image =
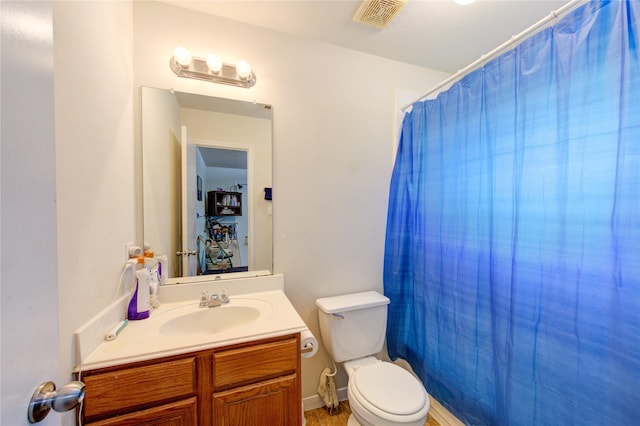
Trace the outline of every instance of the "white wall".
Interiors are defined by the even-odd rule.
[[[114,295],[125,258],[124,244],[135,239],[136,214],[135,182],[132,42],[133,36],[132,4],[128,2],[54,2],[55,127],[56,155],[59,306],[61,369],[68,377],[74,360],[72,352],[72,332],[106,307]]]
[[[291,37],[278,33],[154,2],[134,2],[135,96],[139,96],[139,86],[149,86],[270,104],[274,106],[273,190],[275,271],[285,273],[287,294],[308,326],[319,337],[315,298],[370,289],[382,290],[382,271],[388,188],[393,158],[394,106],[396,88],[420,94],[446,78],[445,74],[329,45]],[[250,62],[257,76],[257,84],[250,90],[179,78],[168,69],[169,58],[177,44],[189,48],[194,56],[203,56],[214,50],[227,62],[244,59]],[[322,349],[316,356],[303,362],[303,397],[315,395],[320,372],[330,361]],[[340,387],[347,383],[342,373],[337,380]]]

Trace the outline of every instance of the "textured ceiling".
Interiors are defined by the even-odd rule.
[[[451,73],[456,72],[521,32],[566,4],[569,0],[479,0],[469,6],[460,6],[452,0],[410,0],[388,27],[382,30],[351,20],[360,3],[360,0],[300,0],[278,1],[263,0],[255,1],[201,1],[174,0],[164,2],[296,36],[332,44],[404,62]]]

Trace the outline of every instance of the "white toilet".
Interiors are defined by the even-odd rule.
[[[348,398],[352,413],[348,425],[379,426],[406,425],[415,426],[424,426],[430,406],[428,395],[421,382],[405,369],[389,362],[378,360],[373,356],[382,350],[385,340],[388,298],[374,291],[317,299],[316,304],[319,308],[319,320],[322,339],[327,350],[335,362],[344,362],[344,367],[348,375]]]

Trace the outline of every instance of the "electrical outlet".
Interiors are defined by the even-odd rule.
[[[130,257],[130,249],[135,246],[133,242],[129,242],[125,244],[125,263]]]

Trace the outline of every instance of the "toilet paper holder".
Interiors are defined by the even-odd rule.
[[[300,351],[303,358],[308,358],[314,356],[318,349],[318,344],[317,340],[313,335],[308,329],[301,332],[300,337]]]

